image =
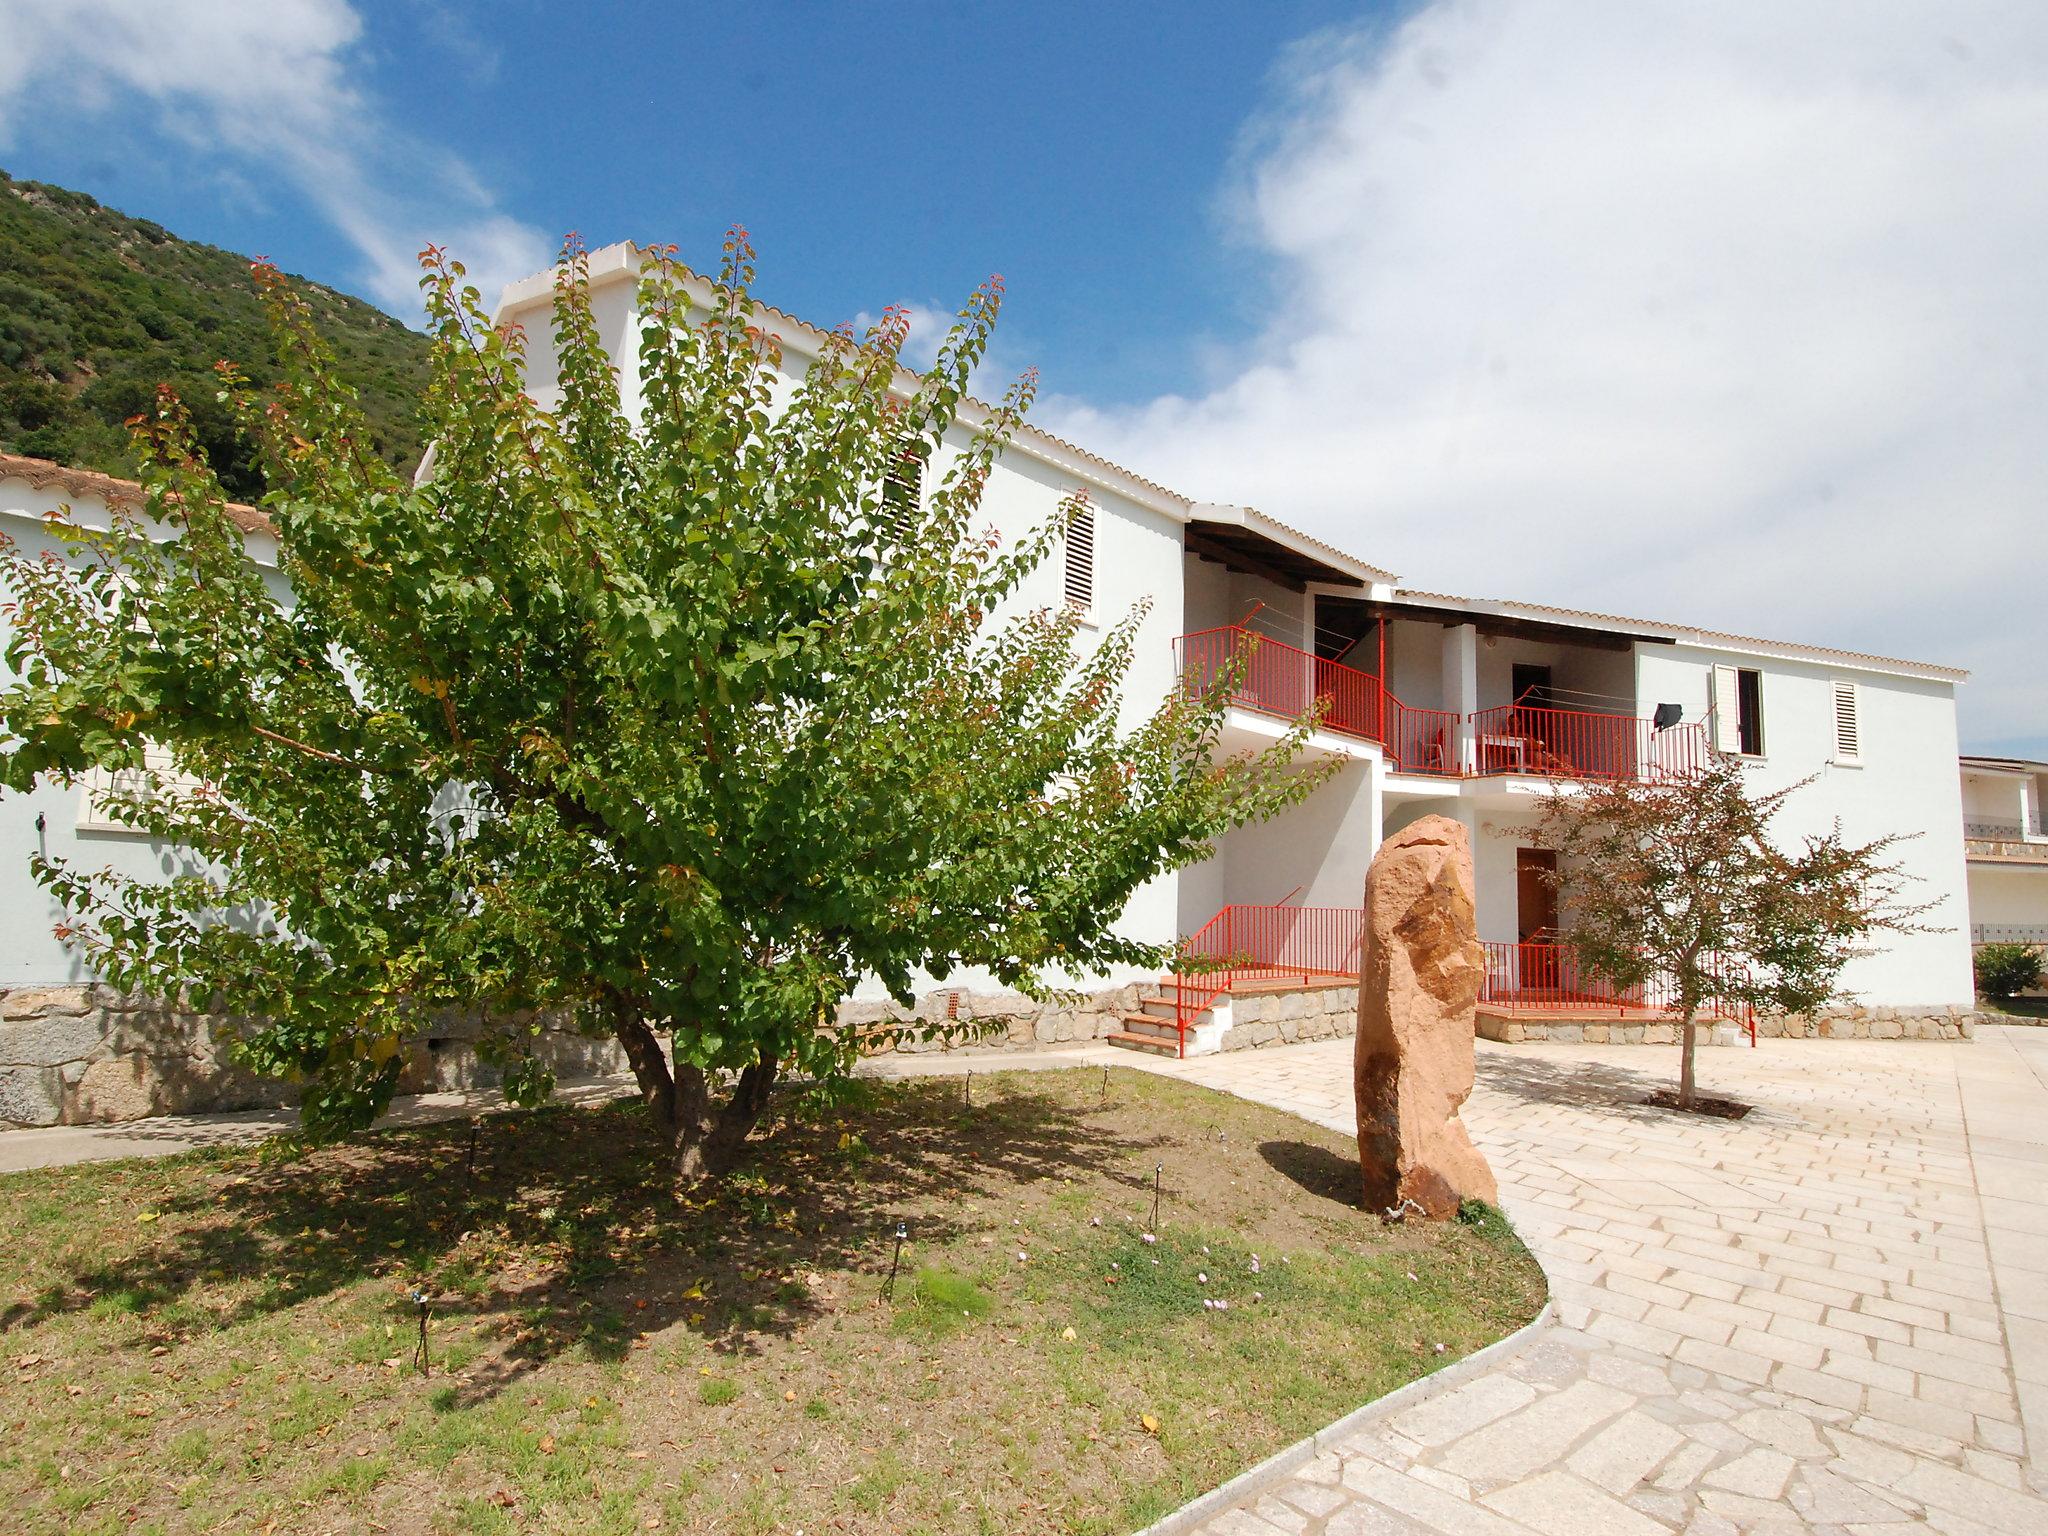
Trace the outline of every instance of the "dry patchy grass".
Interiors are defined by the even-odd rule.
[[[0,1190],[0,1499],[23,1532],[258,1531],[1109,1532],[1141,1524],[1355,1406],[1524,1323],[1541,1303],[1540,1273],[1496,1215],[1435,1229],[1387,1228],[1356,1208],[1350,1143],[1281,1113],[1155,1076],[1093,1071],[977,1075],[969,1107],[959,1081],[856,1085],[853,1102],[779,1101],[777,1133],[752,1168],[715,1193],[683,1198],[655,1177],[655,1141],[634,1106],[501,1116],[480,1125],[387,1132],[314,1153],[283,1146],[20,1174]],[[414,1371],[414,1284],[432,1293],[428,1376]],[[897,1220],[911,1232],[891,1299],[883,1299]],[[1154,1168],[1163,1164],[1164,1212],[1151,1242]]]

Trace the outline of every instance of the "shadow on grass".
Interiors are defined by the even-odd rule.
[[[395,1318],[409,1318],[403,1287],[426,1284],[439,1318],[506,1318],[508,1338],[470,1367],[457,1392],[464,1401],[488,1397],[573,1347],[601,1360],[623,1358],[640,1338],[681,1322],[722,1350],[754,1353],[756,1336],[788,1334],[823,1310],[804,1275],[851,1274],[858,1286],[887,1272],[895,1222],[908,1219],[919,1241],[939,1243],[960,1235],[966,1203],[1030,1181],[1129,1164],[1154,1141],[1118,1133],[1026,1080],[966,1107],[951,1083],[856,1084],[862,1105],[808,1111],[797,1092],[780,1093],[753,1162],[720,1185],[679,1189],[664,1175],[664,1144],[637,1103],[500,1114],[477,1121],[366,1133],[338,1146],[302,1153],[208,1151],[157,1167],[186,1174],[156,1203],[159,1235],[142,1251],[83,1266],[0,1313],[0,1335],[113,1298],[164,1337],[231,1326],[382,1277],[392,1286]]]
[[[1259,1153],[1269,1166],[1312,1196],[1329,1200],[1352,1211],[1363,1210],[1361,1169],[1357,1159],[1318,1145],[1295,1141],[1267,1141],[1260,1144]]]

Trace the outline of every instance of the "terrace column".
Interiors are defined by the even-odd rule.
[[[1461,772],[1470,773],[1477,767],[1470,730],[1470,717],[1478,711],[1477,659],[1478,649],[1476,625],[1464,624],[1444,627],[1442,644],[1443,707],[1457,718],[1455,761]]]

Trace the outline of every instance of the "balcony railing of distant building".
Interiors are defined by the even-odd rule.
[[[1582,779],[1622,779],[1689,772],[1709,760],[1708,735],[1702,722],[1659,727],[1648,718],[1519,702],[1466,715],[1406,705],[1374,675],[1238,626],[1225,626],[1180,637],[1175,643],[1180,677],[1189,692],[1206,691],[1234,667],[1240,669],[1232,701],[1241,707],[1287,719],[1298,719],[1321,701],[1323,729],[1380,744],[1395,772],[1457,778],[1513,774]]]

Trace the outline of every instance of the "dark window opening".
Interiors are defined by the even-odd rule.
[[[1737,706],[1738,750],[1745,756],[1761,756],[1764,752],[1764,742],[1760,671],[1739,668],[1737,675]]]

